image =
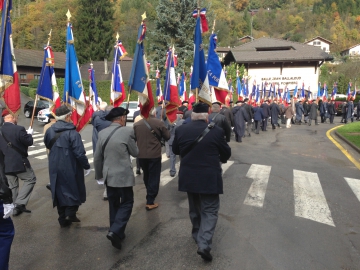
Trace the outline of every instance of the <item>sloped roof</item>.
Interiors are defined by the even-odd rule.
[[[232,49],[229,47],[217,47],[216,50],[216,52],[221,53],[228,52]]]
[[[44,51],[42,50],[20,49],[14,49],[14,52],[17,66],[39,67],[40,68],[42,67],[44,56]],[[65,53],[61,52],[54,52],[54,59],[55,63],[54,67],[60,69],[65,69],[65,65],[66,57]]]
[[[316,37],[311,39],[303,43],[305,43],[306,44],[311,42],[317,39],[319,39],[325,42],[325,43],[332,44],[334,44],[332,42],[320,36],[318,36]]]
[[[354,45],[340,52],[341,53],[348,51],[360,45],[360,43],[355,45]]]
[[[112,72],[111,74],[112,69],[113,61],[109,61],[107,62],[108,72],[109,73],[105,74],[105,62],[103,61],[93,61],[93,68],[95,72],[95,79],[98,81],[102,81],[111,80]],[[128,57],[124,57],[121,61],[120,64],[123,80],[128,80],[130,76],[132,64],[132,58]],[[82,79],[84,79],[88,80],[89,76],[88,70],[90,67],[90,63],[87,63],[80,66],[80,71]]]
[[[298,61],[320,61],[324,60],[327,61],[334,60],[332,56],[325,52],[320,48],[315,46],[311,46],[301,43],[272,38],[263,37],[234,48],[227,54],[226,58],[232,55],[234,60],[239,63],[254,63],[275,62]]]

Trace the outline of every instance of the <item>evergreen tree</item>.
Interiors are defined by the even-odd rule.
[[[196,1],[190,0],[160,0],[156,10],[157,14],[157,18],[155,21],[155,30],[150,32],[152,43],[150,46],[151,55],[148,57],[153,60],[153,64],[159,66],[160,70],[164,68],[166,57],[166,52],[170,46],[174,45],[176,54],[178,55],[178,66],[181,70],[186,65],[188,71],[192,62],[194,45],[193,44],[194,29],[196,21],[192,16],[192,13],[196,7]]]
[[[74,32],[75,46],[77,50],[77,54],[80,64],[85,63],[91,60],[103,60],[104,58],[108,58],[112,50],[112,46],[115,41],[115,35],[113,27],[113,17],[114,11],[112,2],[108,0],[99,0],[90,2],[87,0],[78,0],[81,7],[73,21],[74,21]]]

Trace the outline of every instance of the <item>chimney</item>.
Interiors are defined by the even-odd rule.
[[[108,67],[107,58],[104,58],[104,73],[107,74],[108,74],[109,70],[108,72]]]

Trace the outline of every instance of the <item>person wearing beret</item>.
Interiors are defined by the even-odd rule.
[[[260,125],[264,119],[263,110],[259,105],[261,104],[259,103],[256,104],[258,105],[253,108],[254,112],[255,129],[255,134],[259,134]]]
[[[109,212],[110,228],[107,237],[115,248],[121,249],[121,242],[125,237],[125,229],[130,218],[133,209],[134,199],[133,187],[135,184],[135,178],[131,162],[130,155],[137,158],[139,151],[136,142],[133,128],[125,126],[126,116],[130,111],[121,107],[114,107],[104,119],[111,122],[110,126],[99,132],[99,136],[94,157],[95,178],[102,182],[106,185],[109,207]]]
[[[5,174],[7,178],[15,206],[13,213],[14,217],[24,212],[29,213],[32,212],[26,208],[36,182],[36,177],[28,159],[28,147],[34,144],[32,135],[33,131],[30,127],[27,131],[24,127],[17,125],[18,116],[7,113],[4,117],[4,123],[1,128],[0,143],[0,149],[4,155],[4,160]],[[23,185],[19,191],[19,179],[23,181]]]
[[[220,111],[221,109],[221,103],[219,102],[214,102],[213,104],[212,102],[211,113],[209,116],[209,122],[214,122],[215,124],[216,125],[220,127],[224,130],[225,137],[227,142],[230,142],[231,132],[231,127],[228,122],[224,115],[222,115]]]
[[[234,126],[235,138],[236,142],[242,142],[242,139],[244,135],[246,126],[246,122],[249,121],[249,117],[248,113],[244,107],[243,108],[244,101],[238,101],[237,100],[236,105],[233,109],[232,112],[234,116]]]
[[[329,100],[331,101],[328,104],[328,108],[329,118],[330,124],[333,124],[334,118],[336,114],[336,112],[335,105],[333,100]]]
[[[176,169],[175,165],[176,161],[176,156],[173,152],[172,150],[172,146],[175,135],[175,131],[178,127],[182,125],[184,121],[183,118],[183,111],[178,110],[176,114],[177,116],[177,118],[174,123],[170,125],[170,138],[168,142],[169,142],[170,154],[170,176],[173,177],[176,175]]]
[[[182,102],[182,106],[179,107],[178,110],[183,112],[184,115],[188,109],[189,102],[185,100],[185,101]]]
[[[315,125],[319,125],[318,123],[317,116],[318,104],[318,100],[313,100],[313,101],[310,107],[309,118],[309,124],[307,125],[311,126],[312,119],[313,120],[315,120]]]
[[[179,191],[187,193],[189,205],[189,214],[192,225],[192,236],[198,247],[197,252],[205,261],[212,261],[212,256],[210,252],[212,248],[212,239],[214,234],[217,221],[220,204],[219,194],[223,193],[222,171],[220,162],[224,163],[231,157],[231,149],[225,140],[224,131],[219,127],[215,125],[208,132],[195,146],[191,146],[198,136],[204,132],[208,125],[208,114],[209,106],[204,103],[198,103],[193,106],[192,121],[179,127],[175,131],[175,137],[172,146],[173,153],[181,156],[178,187]]]
[[[186,122],[192,121],[191,120],[191,115],[193,110],[192,107],[189,111],[189,108],[184,114],[184,115],[183,119],[187,121]],[[196,102],[192,102],[191,105],[193,106],[195,103]]]
[[[275,130],[277,125],[278,127],[278,118],[280,114],[280,108],[277,103],[277,99],[276,101],[275,98],[270,106],[271,118],[272,129]]]
[[[80,205],[86,201],[86,194],[84,174],[90,173],[90,165],[88,161],[83,143],[80,135],[71,120],[71,110],[65,105],[56,108],[55,115],[56,122],[45,132],[44,141],[46,148],[50,150],[48,160],[48,164],[53,205],[57,207],[59,217],[58,222],[62,228],[69,227],[74,222],[81,222],[76,215]]]
[[[267,128],[268,120],[271,114],[269,105],[269,101],[267,100],[265,100],[261,105],[262,110],[263,108],[263,113],[264,119],[262,127],[262,131],[267,131]]]
[[[5,175],[4,166],[4,155],[0,150],[0,269],[9,269],[9,263],[10,253],[11,247],[15,233],[13,223],[10,216],[11,216],[14,207],[12,197],[12,193],[8,185],[7,179]]]
[[[249,103],[249,99],[247,98],[244,99],[244,104],[242,106],[246,111],[249,117],[247,121],[246,130],[247,128],[246,132],[249,137],[251,136],[251,134],[250,132],[253,119],[253,114],[254,114],[252,106]]]
[[[138,156],[141,169],[143,170],[143,179],[147,192],[145,209],[149,211],[159,207],[158,203],[154,203],[159,191],[161,168],[162,146],[161,140],[169,141],[170,137],[170,133],[164,122],[156,118],[156,109],[154,108],[150,111],[150,115],[148,119],[142,119],[134,124],[133,126],[137,143],[139,150]],[[151,130],[156,133],[156,137],[152,132]],[[145,124],[147,123],[150,127],[150,128]]]

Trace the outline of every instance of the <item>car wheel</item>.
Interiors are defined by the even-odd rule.
[[[26,110],[24,113],[24,114],[26,118],[30,118],[31,116],[31,115],[30,111]]]

